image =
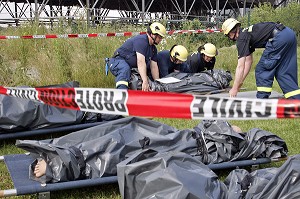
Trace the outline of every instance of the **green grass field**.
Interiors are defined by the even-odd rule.
[[[35,86],[58,84],[74,80],[79,81],[82,87],[105,88],[114,88],[114,79],[111,74],[105,77],[104,66],[104,58],[111,56],[113,52],[121,43],[125,41],[126,37],[115,37],[113,38],[96,38],[74,39],[18,40],[9,40],[1,41],[0,52],[0,85],[7,86],[18,86],[22,85]],[[285,140],[289,149],[289,155],[299,154],[300,150],[300,144],[299,119],[287,119],[257,120],[234,120],[228,121],[232,124],[240,126],[245,132],[252,128],[260,128],[271,132],[279,136]],[[55,192],[51,192],[51,198],[93,198],[97,199],[104,198],[121,198],[117,184],[106,185],[79,189]],[[195,51],[199,46],[205,42],[214,42],[214,37],[200,38],[203,36],[184,35],[179,36],[168,37],[163,44],[159,46],[159,50],[168,49],[175,43],[184,44],[190,52]],[[231,71],[234,74],[237,61],[237,54],[235,46],[224,46],[218,43],[219,53],[217,59],[216,68],[220,68]],[[155,118],[154,120],[182,129],[192,128],[197,125],[200,121],[196,120]],[[25,152],[14,146],[16,140],[5,140],[0,142],[0,155],[5,155]],[[262,50],[257,50],[254,54],[254,66],[244,84],[245,91],[256,90],[254,74],[254,68],[260,57]],[[0,190],[12,189],[13,186],[4,163],[0,163]],[[40,29],[24,29],[22,30],[9,29],[1,32],[2,35],[46,34]],[[29,137],[31,139],[40,140],[59,136],[62,134],[53,134],[53,135]],[[229,172],[228,170],[217,173],[222,180],[227,176]],[[36,198],[36,194],[11,198]],[[268,167],[281,165],[281,163],[273,163],[262,166]],[[274,83],[274,90],[281,92],[277,83]],[[92,30],[99,32],[109,32],[104,28],[97,30]],[[300,63],[299,48],[298,49],[298,63]],[[115,32],[126,31],[117,29]]]

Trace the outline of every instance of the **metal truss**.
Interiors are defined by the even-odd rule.
[[[179,22],[194,19],[198,19],[204,24],[209,24],[213,23],[217,24],[226,18],[232,16],[234,17],[246,15],[247,11],[262,2],[270,2],[275,7],[285,4],[286,0],[281,0],[276,4],[275,0],[108,0],[23,0],[0,0],[0,24],[9,24],[17,26],[25,22],[32,21],[38,21],[44,23],[52,23],[67,19],[68,20],[82,19],[86,20],[89,25],[94,25],[100,23],[114,22],[145,23],[155,20],[164,20],[172,22]]]

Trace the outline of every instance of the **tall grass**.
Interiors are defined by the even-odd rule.
[[[69,81],[79,81],[81,87],[114,88],[114,77],[110,74],[105,77],[105,64],[104,59],[111,56],[116,48],[120,46],[129,37],[99,37],[97,38],[37,39],[23,39],[1,40],[0,51],[0,85],[5,86],[16,86],[25,85],[34,87],[38,86],[63,83]],[[220,68],[231,71],[234,74],[237,61],[237,54],[236,47],[230,42],[220,33],[212,33],[214,34],[184,35],[168,36],[162,44],[158,46],[159,50],[168,49],[174,44],[181,44],[187,47],[190,52],[196,51],[199,46],[207,42],[215,43],[219,51],[217,58],[216,68]],[[274,133],[281,137],[286,141],[291,155],[299,153],[300,144],[299,119],[283,119],[277,120],[259,120],[239,121],[233,120],[228,122],[239,126],[245,131],[257,127]],[[105,26],[102,25],[94,29],[87,29],[84,24],[79,22],[76,28],[69,26],[59,26],[48,29],[45,27],[33,24],[17,28],[1,29],[0,35],[24,35],[41,34],[90,33],[120,32],[127,31],[145,31],[145,27],[137,26],[119,26],[118,24]],[[56,192],[51,193],[53,198],[121,198],[116,184],[87,188]],[[162,122],[180,129],[194,128],[200,121],[196,120],[172,119],[155,118],[155,120]],[[15,140],[5,140],[0,142],[0,155],[24,153],[24,151],[14,146]],[[12,182],[9,179],[9,174],[4,164],[0,162],[0,190],[13,188]],[[244,85],[245,90],[255,90],[254,68],[252,69]],[[262,50],[257,50],[254,54],[254,66],[259,60]],[[59,135],[50,135],[46,136],[37,136],[29,139],[43,139],[55,137]],[[184,29],[196,29],[193,23],[185,25]],[[218,173],[221,179],[228,174],[228,170],[223,173]],[[34,198],[36,195],[28,195],[21,198]],[[280,92],[279,85],[275,84],[274,89]],[[265,166],[280,166],[280,164],[269,164]],[[298,51],[298,63],[300,63]],[[197,27],[202,28],[200,23]]]

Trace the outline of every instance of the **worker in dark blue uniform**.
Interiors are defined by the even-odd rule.
[[[257,98],[268,98],[271,94],[273,82],[275,77],[284,94],[285,98],[290,99],[300,99],[300,90],[298,85],[297,44],[296,37],[294,31],[280,23],[268,22],[258,23],[250,26],[250,27],[242,29],[240,22],[233,18],[229,18],[223,23],[222,28],[224,34],[232,40],[237,42],[238,58],[238,62],[235,74],[235,79],[232,88],[229,93],[230,97],[235,97],[237,94],[250,70],[252,65],[253,59],[252,55],[256,48],[265,48],[255,70],[256,83],[257,87]]]
[[[158,62],[157,60],[159,70],[159,74],[160,78],[162,78],[169,74],[173,72],[188,72],[186,66],[187,65],[183,63],[187,60],[188,53],[187,49],[184,46],[180,45],[175,45],[169,50],[165,50],[158,52],[157,56]]]
[[[147,30],[147,34],[142,35],[138,35],[127,40],[126,40],[124,44],[116,50],[113,57],[109,59],[108,65],[109,65],[111,73],[116,77],[116,88],[121,89],[128,89],[131,73],[131,68],[138,68],[139,73],[143,82],[142,83],[142,91],[150,91],[149,86],[147,72],[148,67],[151,71],[152,79],[159,79],[159,72],[157,64],[157,50],[156,45],[158,45],[166,34],[166,29],[161,23],[155,22],[149,26]]]
[[[215,56],[218,54],[216,47],[212,44],[211,43],[207,43],[205,44],[200,46],[197,51],[188,56],[187,59],[186,64],[188,69],[187,71],[191,73],[198,73],[207,70],[212,70],[214,67],[216,60]]]

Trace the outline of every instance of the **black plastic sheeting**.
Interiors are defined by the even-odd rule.
[[[220,69],[212,69],[214,70],[209,70],[198,73],[188,73],[174,72],[163,78],[168,78],[173,77],[181,81],[174,83],[163,83],[156,80],[154,81],[149,80],[149,85],[152,91],[168,92],[185,93],[202,93],[215,92],[219,91],[220,92],[224,91],[224,89],[228,88],[232,79],[231,72]],[[142,83],[141,78],[136,69],[132,69],[131,74],[131,78],[129,86],[130,90],[141,90]]]
[[[17,195],[34,194],[43,192],[60,191],[70,189],[74,189],[88,187],[96,186],[100,187],[104,184],[108,184],[117,183],[117,176],[113,176],[100,178],[81,180],[71,181],[56,183],[49,183],[45,186],[41,186],[39,182],[29,179],[29,171],[28,166],[33,162],[33,158],[25,154],[13,154],[4,156],[4,161],[9,173],[14,186],[14,189]],[[12,196],[11,191],[10,193],[5,190],[3,196]],[[27,197],[19,197],[22,198],[29,198]]]
[[[194,157],[182,152],[176,152],[158,153],[154,151],[146,150],[136,154],[117,165],[118,169],[118,180],[120,193],[124,199],[168,198],[185,199],[265,199],[298,199],[300,196],[300,155],[292,156],[279,168],[269,168],[257,170],[250,173],[244,169],[235,169],[228,175],[224,182],[218,179],[217,175],[205,165]]]
[[[227,192],[226,187],[218,178],[216,174],[200,161],[196,158],[184,153],[176,151],[168,152],[160,154],[151,150],[147,150],[132,157],[118,164],[118,178],[119,188],[122,198],[128,199],[169,198],[177,199],[194,198],[199,198],[204,199],[208,198],[213,199],[219,199],[226,198]]]
[[[228,198],[235,199],[244,198],[249,199],[247,198],[260,199],[264,198],[273,199],[296,199],[300,198],[300,155],[296,155],[289,158],[281,167],[277,168],[269,168],[257,170],[250,173],[243,169],[237,169],[232,171],[224,181],[229,190],[228,194]],[[236,193],[239,193],[240,197],[238,197]]]
[[[253,158],[260,158],[264,157],[279,158],[283,156],[287,156],[287,152],[288,152],[286,144],[283,140],[276,135],[270,132],[257,128],[253,128],[245,133],[236,133],[228,122],[223,120],[204,120],[194,128],[197,132],[201,132],[205,138],[207,153],[207,162],[203,161],[201,162],[208,163],[217,163]]]
[[[262,130],[251,130],[242,134],[235,132],[227,121],[203,121],[193,129],[188,129],[180,130],[162,123],[142,118],[130,117],[124,118],[112,121],[93,127],[72,133],[59,138],[49,139],[40,141],[28,140],[17,140],[16,144],[17,146],[30,152],[36,158],[43,158],[48,162],[47,175],[42,178],[35,179],[31,172],[31,178],[42,182],[54,182],[111,176],[117,175],[117,164],[125,160],[133,155],[146,149],[150,149],[158,153],[173,152],[181,152],[189,155],[206,164],[236,160],[251,159],[257,157],[265,157],[274,158],[287,156],[287,148],[285,142],[277,136],[269,132]],[[32,162],[32,168],[37,163]]]
[[[84,112],[77,110],[64,109],[48,105],[35,101],[27,99],[23,99],[4,95],[0,95],[0,134],[13,133],[15,132],[26,131],[41,129],[47,129],[64,126],[77,124],[97,122],[113,120],[122,117],[113,115],[92,113],[88,112]],[[62,84],[43,86],[46,87],[79,87],[79,83],[75,81]]]

